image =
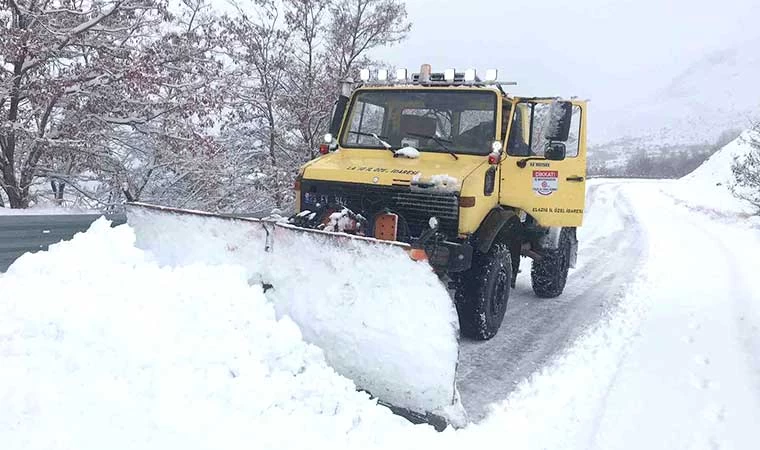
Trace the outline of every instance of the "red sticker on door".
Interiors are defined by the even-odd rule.
[[[558,171],[542,170],[533,170],[533,191],[539,195],[546,196],[550,195],[558,189]]]

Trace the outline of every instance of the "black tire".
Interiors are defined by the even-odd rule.
[[[531,270],[531,278],[533,291],[538,297],[545,298],[555,298],[562,294],[566,283],[570,265],[570,261],[573,242],[573,231],[569,228],[563,228],[560,233],[558,249],[544,251],[544,257],[539,261],[533,260]]]
[[[512,261],[509,247],[503,243],[495,243],[487,253],[483,254],[476,251],[473,257],[472,267],[462,274],[457,288],[455,298],[462,336],[479,340],[488,340],[496,335],[502,323],[506,309],[511,288],[512,270]]]

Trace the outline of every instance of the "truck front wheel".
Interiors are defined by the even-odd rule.
[[[533,260],[531,270],[531,278],[533,291],[538,297],[545,298],[554,298],[559,296],[563,292],[567,279],[570,266],[573,241],[572,229],[568,228],[563,228],[560,233],[558,249],[545,250],[542,260]]]
[[[510,249],[505,243],[494,243],[487,253],[474,252],[471,268],[462,274],[458,284],[455,297],[461,332],[463,336],[479,340],[487,340],[495,336],[499,329],[503,320],[509,296],[512,276],[512,267]]]

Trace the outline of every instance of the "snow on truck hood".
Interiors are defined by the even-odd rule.
[[[455,181],[453,188],[458,191],[466,177],[478,167],[487,163],[487,157],[478,155],[458,155],[458,159],[447,153],[420,152],[418,158],[394,157],[394,153],[388,150],[376,149],[371,150],[343,149],[321,157],[308,164],[304,173],[304,179],[311,179],[372,184],[388,186],[414,182],[428,183],[439,179],[444,174],[448,182]]]

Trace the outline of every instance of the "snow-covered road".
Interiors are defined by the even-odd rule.
[[[354,390],[351,383],[331,370],[316,347],[304,343],[292,320],[278,320],[264,294],[233,266],[196,265],[163,268],[134,246],[130,228],[112,229],[100,222],[86,234],[43,253],[23,256],[0,281],[0,441],[14,449],[185,448],[478,448],[641,449],[756,449],[760,408],[760,221],[730,206],[730,196],[701,196],[683,182],[598,181],[591,184],[578,266],[572,273],[565,295],[555,300],[539,300],[530,290],[527,274],[520,275],[502,332],[490,343],[463,343],[460,388],[476,424],[438,434],[426,426],[412,426]]]
[[[648,283],[638,296],[646,312],[626,352],[621,357],[617,375],[609,382],[606,393],[593,414],[598,428],[593,442],[597,448],[622,448],[635,444],[640,448],[756,448],[760,416],[760,229],[747,228],[725,216],[716,221],[720,205],[715,205],[712,215],[702,207],[695,208],[670,196],[666,185],[643,184],[625,187],[622,192],[631,200],[640,221],[648,231],[651,253],[644,271]]]
[[[483,428],[512,425],[512,437],[520,448],[725,448],[746,449],[757,448],[757,431],[760,424],[760,277],[760,229],[755,221],[722,210],[720,204],[709,207],[692,198],[683,198],[670,182],[604,182],[592,187],[587,241],[583,248],[586,257],[570,282],[577,282],[583,271],[599,270],[589,281],[592,288],[579,296],[570,290],[571,298],[581,303],[580,313],[592,317],[557,317],[556,328],[575,327],[578,339],[555,351],[562,343],[553,342],[554,330],[533,340],[535,347],[523,360],[541,366],[541,362],[530,359],[547,347],[545,354],[556,356],[524,381],[505,368],[503,379],[520,382],[503,404],[496,406],[482,424]],[[612,240],[599,240],[597,231],[620,229],[616,225],[622,224],[622,233],[611,232]]]
[[[559,354],[590,326],[598,322],[617,302],[627,286],[635,277],[644,261],[647,249],[646,235],[633,210],[629,200],[621,191],[623,183],[595,183],[588,188],[586,225],[579,230],[579,257],[576,269],[572,270],[564,294],[557,299],[541,299],[535,296],[530,285],[530,260],[523,258],[516,287],[512,292],[502,328],[494,339],[485,342],[463,340],[460,352],[459,385],[463,400],[471,420],[478,421],[487,416],[489,404],[506,397],[522,381]]]

